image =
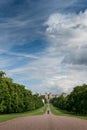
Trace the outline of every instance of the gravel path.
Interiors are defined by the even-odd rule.
[[[46,114],[39,116],[32,116],[19,118],[15,119],[2,123],[0,123],[0,130],[87,130],[87,120],[84,120],[76,118],[69,117],[59,116],[55,116],[50,113],[51,114]]]

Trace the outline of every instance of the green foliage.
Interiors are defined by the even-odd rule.
[[[67,104],[67,110],[72,111],[78,114],[87,114],[87,85],[85,84],[81,85],[83,86],[78,86],[74,88],[74,89],[68,97]]]
[[[66,97],[61,96],[57,98],[52,99],[51,102],[54,106],[63,110],[67,110],[71,112],[73,112],[77,114],[87,114],[87,85],[85,84],[81,85],[83,86],[76,86],[72,92]]]
[[[6,114],[1,114],[0,117],[0,122],[8,121],[9,120],[20,117],[30,116],[37,115],[41,115],[45,113],[47,109],[47,104],[44,105],[44,106],[38,109],[31,111],[20,113]]]
[[[3,76],[4,78],[5,72],[1,71],[0,71],[0,80]]]
[[[62,110],[56,107],[51,104],[50,105],[51,112],[55,115],[62,116],[67,116],[74,117],[78,118],[85,119],[87,120],[87,115],[83,115],[79,114],[78,115],[73,112],[70,112],[66,110]]]
[[[50,101],[54,106],[59,108],[65,110],[67,105],[67,98],[66,98],[62,96],[59,96],[61,97],[51,99],[51,101]]]
[[[4,76],[5,73],[1,71],[0,72],[0,113],[17,113],[29,111],[34,110],[43,106],[42,98],[37,96],[38,95],[33,95],[31,91],[26,89],[25,90],[25,86],[15,83],[12,82],[14,81],[10,78]]]

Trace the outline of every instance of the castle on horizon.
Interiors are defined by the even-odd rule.
[[[42,95],[43,94],[38,94],[38,96],[43,96],[44,100],[45,99],[48,103],[50,99],[61,96],[65,97],[69,94],[62,92],[64,93],[58,94],[46,93]]]

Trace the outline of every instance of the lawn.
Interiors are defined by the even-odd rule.
[[[68,116],[75,117],[83,119],[86,119],[87,121],[87,115],[77,115],[74,113],[69,112],[64,110],[59,109],[55,107],[51,104],[50,105],[51,112],[55,115],[62,116]]]
[[[2,115],[4,114],[0,115],[0,122],[2,122],[16,118],[21,117],[28,116],[41,115],[45,113],[47,108],[47,105],[44,105],[43,107],[36,110],[23,113],[10,114],[6,114]]]

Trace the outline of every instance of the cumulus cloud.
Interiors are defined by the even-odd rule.
[[[28,54],[24,54],[20,52],[19,53],[15,53],[11,51],[7,51],[9,50],[9,46],[13,48],[13,43],[15,46],[15,42],[10,43],[8,44],[12,44],[12,46],[7,44],[8,47],[6,51],[2,49],[0,50],[1,54],[6,54],[12,56],[6,60],[6,58],[3,60],[2,56],[1,58],[2,62],[1,65],[3,69],[3,66],[7,65],[7,70],[6,68],[7,75],[11,76],[15,81],[16,82],[24,83],[26,86],[35,92],[54,92],[52,93],[70,92],[73,88],[74,86],[78,85],[82,85],[83,83],[87,83],[87,78],[86,80],[87,75],[86,70],[87,72],[87,56],[86,58],[87,52],[87,23],[87,10],[84,11],[77,14],[75,13],[67,13],[69,14],[63,13],[57,13],[51,14],[44,24],[46,29],[45,32],[44,39],[46,35],[46,39],[48,44],[45,49],[41,52],[37,54],[32,55]],[[20,20],[16,21],[12,20],[12,24],[7,23],[5,27],[12,28],[16,28],[17,27],[18,29],[27,27],[28,24],[31,26],[30,21],[23,21],[21,22]],[[21,63],[20,64],[24,62],[26,58],[30,59],[24,64],[17,66],[16,67],[15,63],[19,61],[20,62],[19,58],[21,57]],[[14,64],[15,65],[15,67],[10,67],[8,66],[9,62]],[[5,39],[9,39],[9,33]],[[6,40],[4,43],[6,47]],[[16,61],[15,61],[15,57],[17,58]],[[19,44],[24,44],[20,42]],[[1,41],[4,39],[0,39]],[[14,56],[14,58],[11,57]],[[33,28],[33,23],[32,26]],[[34,60],[29,60],[32,59]]]
[[[75,64],[82,65],[86,65],[87,67],[87,48],[83,49],[78,50],[80,51],[76,50],[78,51],[74,51],[74,53],[71,53],[65,56],[62,62],[62,63]]]
[[[87,38],[86,33],[87,35],[87,10],[83,11],[85,12],[81,12],[78,14],[58,14],[60,13],[53,14],[49,17],[45,24],[46,25],[48,26],[46,30],[47,37],[53,45],[54,44],[55,44],[54,51],[58,51],[57,50],[60,52],[64,51],[65,52],[64,56],[65,54],[63,62],[75,64],[85,64],[86,66],[87,62],[87,57],[86,59],[87,51]]]
[[[87,26],[86,22],[87,20],[87,11],[83,12],[81,12],[78,14],[52,14],[45,23],[46,27],[46,37],[48,41],[49,44],[41,55],[37,58],[31,62],[29,62],[25,65],[24,65],[19,68],[10,69],[8,73],[9,73],[14,77],[15,74],[19,73],[23,76],[22,77],[20,80],[21,83],[29,80],[29,82],[25,84],[28,86],[31,86],[31,90],[33,90],[35,92],[49,92],[58,93],[65,92],[69,93],[76,85],[82,85],[83,83],[87,83],[86,76],[87,78],[87,72],[86,74],[87,66],[87,57],[86,59],[87,51],[87,38],[86,40]],[[21,54],[19,55],[18,53],[18,56],[22,56]]]
[[[42,88],[46,87],[46,90],[51,91],[55,93],[59,93],[63,91],[66,92],[70,92],[74,86],[78,85],[82,85],[83,83],[87,83],[86,79],[87,75],[86,73],[87,67],[87,57],[86,59],[87,51],[87,40],[86,36],[87,32],[87,11],[83,12],[78,13],[80,14],[57,14],[52,14],[45,23],[46,27],[47,26],[46,30],[46,34],[48,42],[49,42],[49,46],[46,50],[46,52],[45,56],[40,58],[39,60],[39,64],[41,67],[41,64],[45,64],[45,67],[43,66],[40,71],[43,70],[44,76],[46,78],[41,78],[43,79],[41,85]],[[41,73],[40,72],[40,76],[43,77]],[[36,63],[36,61],[38,66],[38,63],[36,60],[35,65]],[[51,69],[50,67],[51,65]]]

